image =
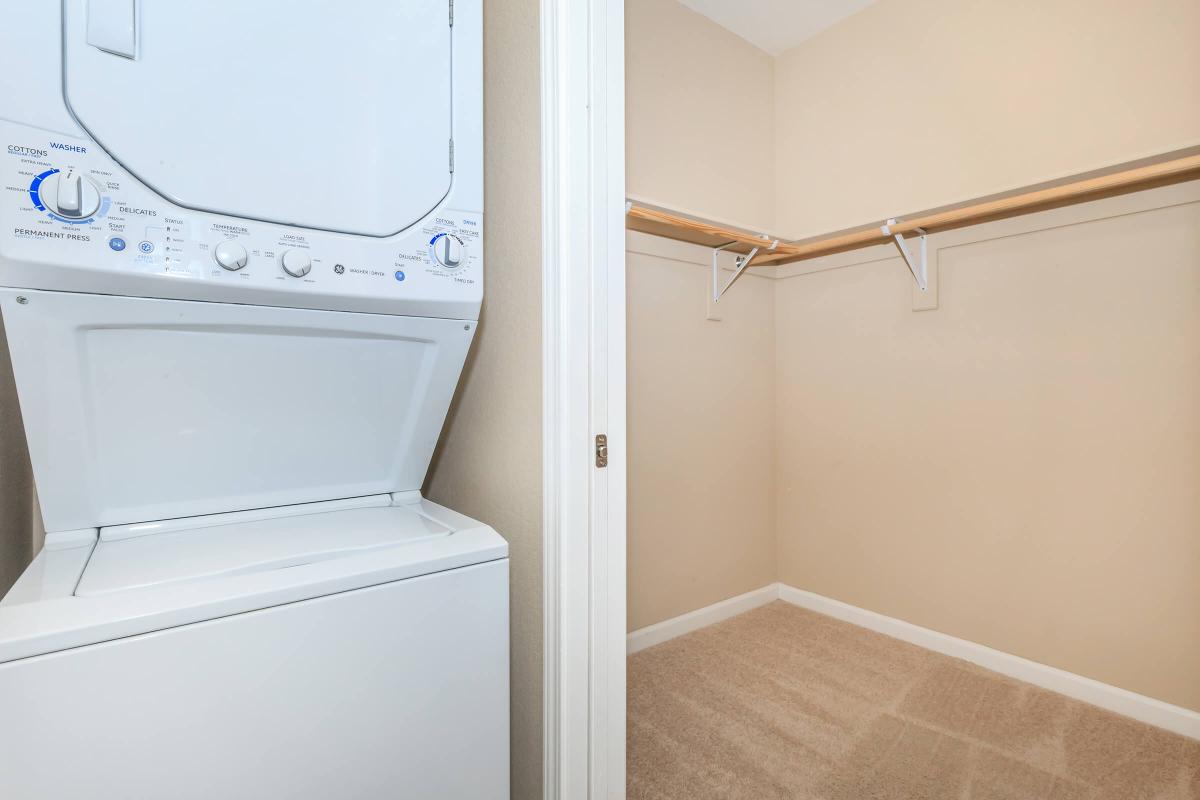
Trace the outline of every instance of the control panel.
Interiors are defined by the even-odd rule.
[[[482,216],[478,210],[452,209],[453,193],[419,223],[388,237],[358,236],[213,214],[177,206],[141,184],[90,139],[69,137],[14,123],[0,122],[0,254],[0,285],[15,287],[455,318],[476,318],[482,294]],[[241,176],[230,176],[232,193]]]

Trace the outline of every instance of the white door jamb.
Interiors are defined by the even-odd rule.
[[[544,797],[548,800],[618,800],[625,797],[625,454],[624,19],[622,0],[541,0],[542,73],[543,453],[544,485]],[[597,467],[596,435],[607,435],[608,466]]]

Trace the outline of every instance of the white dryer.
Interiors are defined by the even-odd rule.
[[[508,633],[507,544],[489,527],[425,500],[419,493],[477,322],[482,290],[481,0],[282,0],[179,2],[172,0],[67,0],[14,4],[0,29],[0,243],[0,303],[47,535],[44,549],[0,604],[0,798],[508,798]]]

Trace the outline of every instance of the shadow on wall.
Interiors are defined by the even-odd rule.
[[[40,540],[40,519],[35,510],[33,479],[7,342],[2,326],[0,326],[0,596],[6,593],[32,559],[35,551],[35,539]]]

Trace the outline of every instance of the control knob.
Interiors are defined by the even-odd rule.
[[[311,258],[308,253],[302,250],[291,249],[283,252],[280,258],[280,265],[284,272],[293,277],[302,277],[308,274],[311,270]]]
[[[248,254],[244,246],[233,240],[225,240],[216,245],[213,252],[215,261],[226,270],[235,271],[242,269],[248,262]]]
[[[63,171],[56,172],[43,178],[37,189],[38,196],[47,210],[67,219],[82,219],[90,217],[98,211],[101,201],[100,189],[97,184],[74,168],[69,168]]]
[[[465,256],[465,246],[463,242],[458,236],[448,233],[441,233],[434,237],[430,244],[430,252],[432,257],[437,264],[446,269],[456,269],[463,264]]]

